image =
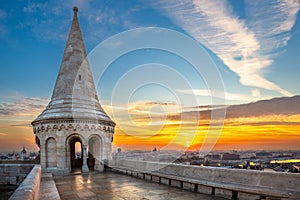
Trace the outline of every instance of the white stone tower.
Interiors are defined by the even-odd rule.
[[[70,172],[75,169],[80,169],[84,172],[94,169],[99,171],[103,171],[103,160],[110,159],[111,153],[111,141],[112,143],[115,124],[104,111],[99,102],[93,79],[87,57],[86,51],[77,17],[78,7],[73,7],[74,16],[66,45],[63,58],[51,100],[45,109],[32,123],[37,145],[40,147],[40,158],[42,170],[47,172],[62,173]],[[76,155],[75,149],[81,149],[81,155]]]

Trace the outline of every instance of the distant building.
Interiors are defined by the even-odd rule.
[[[27,152],[25,149],[24,145],[23,148],[21,152],[20,153],[20,159],[23,160],[26,158]]]
[[[0,160],[5,160],[9,159],[9,157],[4,155],[1,155],[0,158]]]
[[[37,156],[35,152],[30,152],[29,157],[30,160],[34,160]]]
[[[15,159],[15,153],[13,152],[11,153],[7,153],[8,160],[9,159]]]
[[[271,157],[272,155],[272,153],[268,152],[257,152],[256,155],[256,157]]]
[[[224,153],[223,155],[222,153],[221,159],[224,160],[239,160],[240,159],[240,155],[238,154],[228,153]]]
[[[204,157],[207,158],[209,160],[220,160],[221,156],[218,154],[210,154]]]

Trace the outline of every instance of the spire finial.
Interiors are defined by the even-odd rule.
[[[74,6],[73,9],[74,14],[77,14],[78,10],[78,7]]]

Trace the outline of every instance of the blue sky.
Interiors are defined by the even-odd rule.
[[[72,6],[79,6],[79,19],[88,53],[100,43],[111,36],[130,29],[144,27],[160,27],[178,31],[191,37],[205,48],[216,65],[221,75],[224,85],[227,104],[235,104],[281,96],[290,96],[300,94],[299,64],[300,38],[299,1],[196,1],[171,1],[163,0],[152,3],[145,1],[85,1],[81,0],[65,1],[7,1],[1,0],[0,15],[1,66],[0,89],[0,99],[1,103],[14,102],[26,98],[41,98],[50,99],[62,57],[65,44],[73,15]],[[171,66],[188,79],[193,89],[181,88],[171,88],[186,95],[195,94],[199,100],[200,104],[210,104],[207,89],[201,76],[197,77],[190,66],[183,60],[173,55],[157,50],[140,50],[121,57],[112,64],[105,77],[96,83],[99,87],[100,100],[109,101],[110,96],[109,91],[113,88],[120,77],[134,66],[153,62]],[[152,100],[154,88],[147,86],[138,100]],[[157,100],[172,101],[172,97],[166,98],[162,92],[155,92]]]
[[[299,63],[300,41],[300,0],[275,0],[269,1],[237,0],[172,0],[145,1],[139,0],[104,0],[100,1],[84,0],[65,0],[45,1],[21,0],[10,1],[0,0],[0,150],[15,150],[25,146],[32,150],[37,150],[30,122],[45,108],[51,97],[61,62],[73,15],[73,5],[79,8],[78,16],[90,61],[101,104],[105,110],[119,126],[118,134],[123,131],[130,135],[139,134],[141,129],[152,133],[167,125],[174,125],[172,121],[167,121],[167,114],[205,109],[193,106],[217,104],[241,104],[275,97],[300,95],[300,68]],[[109,65],[101,66],[107,59],[125,50],[131,50],[119,55]],[[197,128],[193,127],[187,130],[194,132]],[[104,66],[105,70],[103,74],[99,73]],[[189,122],[182,120],[179,125]],[[248,141],[247,134],[244,141]]]

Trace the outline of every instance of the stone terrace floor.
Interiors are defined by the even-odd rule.
[[[78,199],[83,200],[127,200],[156,200],[177,199],[192,200],[196,199],[203,200],[223,200],[224,198],[217,197],[193,192],[152,182],[148,182],[137,178],[112,172],[99,173],[95,172],[92,172],[88,174],[84,174],[65,176],[58,176],[54,177],[55,182],[60,196],[62,200],[74,200]]]

